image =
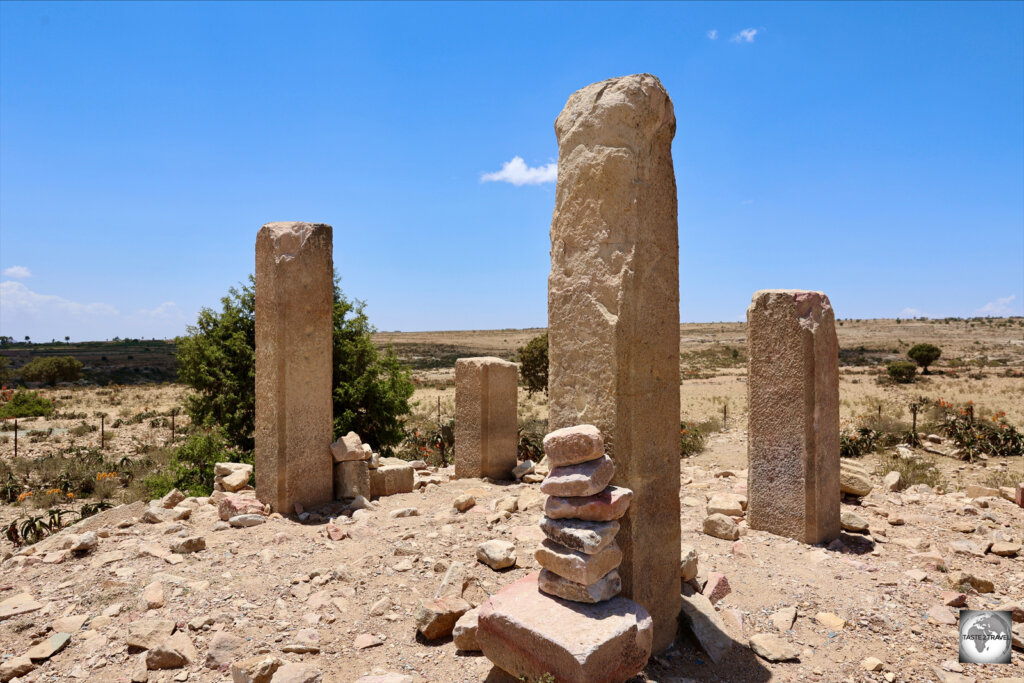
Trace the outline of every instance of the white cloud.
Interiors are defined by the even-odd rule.
[[[0,334],[9,335],[19,339],[28,333],[35,340],[44,341],[51,338],[62,339],[67,334],[76,339],[92,340],[107,339],[115,336],[138,338],[166,338],[183,334],[190,319],[174,301],[167,301],[151,309],[143,309],[130,313],[123,313],[115,306],[102,302],[81,303],[57,295],[34,292],[21,282],[8,280],[0,283]]]
[[[553,162],[543,166],[529,167],[520,156],[515,156],[512,160],[504,163],[500,171],[482,174],[480,182],[507,182],[517,186],[528,185],[536,185],[555,182],[557,178],[557,163]]]
[[[15,265],[7,268],[3,271],[3,275],[9,277],[19,279],[23,279],[31,277],[31,272],[28,267]]]
[[[902,317],[920,317],[922,314],[920,310],[910,307],[906,307],[901,310],[900,315]]]
[[[718,36],[718,30],[716,29],[710,29],[712,30],[708,30],[706,34],[708,39],[712,40],[716,40]]]
[[[1008,316],[1012,314],[1010,303],[1016,299],[1016,295],[1010,295],[987,303],[976,311],[977,314],[987,316]]]
[[[731,42],[742,43],[742,42],[753,43],[760,29],[751,28],[747,28],[742,30],[731,38]]]

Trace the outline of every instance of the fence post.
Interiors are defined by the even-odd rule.
[[[16,458],[18,454],[18,422],[16,417],[14,420],[14,457]]]
[[[171,442],[173,443],[175,436],[175,412],[171,412]]]
[[[100,450],[104,450],[105,433],[105,429],[104,416],[101,415],[101,439]]]
[[[723,403],[723,429],[727,429],[727,403]]]

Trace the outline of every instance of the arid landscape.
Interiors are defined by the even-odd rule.
[[[369,509],[356,511],[338,504],[300,518],[275,514],[258,527],[230,528],[206,498],[188,498],[167,515],[145,517],[146,492],[123,474],[144,458],[158,468],[161,452],[172,443],[171,414],[178,442],[191,429],[181,407],[189,389],[178,384],[140,384],[43,388],[56,407],[52,417],[18,420],[18,458],[11,429],[0,434],[0,456],[6,473],[27,484],[44,469],[88,470],[77,463],[100,446],[99,415],[104,414],[102,461],[121,473],[80,500],[44,490],[0,506],[0,525],[101,500],[118,506],[22,547],[0,539],[0,648],[4,667],[33,647],[55,647],[50,656],[35,659],[18,681],[69,680],[122,681],[223,680],[233,662],[269,655],[319,671],[325,681],[500,681],[508,678],[477,653],[459,651],[450,637],[430,642],[416,632],[420,599],[457,594],[472,605],[538,567],[531,552],[543,535],[538,526],[544,498],[536,483],[451,480],[451,466],[417,465],[415,492],[382,497]],[[681,326],[681,421],[702,432],[704,446],[680,459],[683,546],[697,555],[695,584],[716,583],[715,612],[722,630],[710,637],[735,641],[725,660],[712,661],[684,623],[675,647],[653,658],[639,681],[1020,681],[1024,668],[1019,652],[1010,666],[957,664],[956,609],[1011,608],[1019,631],[1024,615],[1024,559],[1020,556],[1024,511],[999,493],[1024,479],[1024,457],[954,457],[951,440],[937,435],[914,446],[885,444],[854,459],[873,485],[866,495],[845,497],[842,510],[864,529],[844,532],[840,540],[819,548],[746,528],[741,508],[734,511],[741,537],[735,542],[704,533],[702,523],[711,508],[746,492],[746,325],[727,323]],[[841,321],[839,334],[841,414],[844,434],[863,426],[895,433],[909,430],[912,403],[949,402],[958,410],[972,404],[976,420],[1000,418],[1017,428],[1024,426],[1024,321],[1018,319]],[[454,359],[488,354],[506,358],[543,330],[376,334],[375,343],[393,348],[414,370],[416,411],[412,423],[427,424],[454,415]],[[942,359],[912,385],[882,382],[886,364],[920,341],[942,347]],[[197,652],[183,668],[146,670],[147,642],[175,627]],[[497,571],[477,559],[479,544],[494,538],[514,543],[515,565]],[[520,388],[519,413],[523,429],[544,431],[546,399]],[[756,634],[780,635],[789,661],[770,661],[744,646]],[[903,459],[905,477],[919,478],[890,490],[882,478]],[[919,412],[919,430],[930,433],[936,414],[933,404]],[[452,505],[467,494],[474,505],[459,513]],[[190,552],[181,541],[203,538],[202,549]],[[66,643],[52,643],[54,634],[71,631]]]

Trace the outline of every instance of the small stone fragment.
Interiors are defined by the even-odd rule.
[[[154,581],[146,586],[143,591],[141,597],[141,602],[144,610],[158,609],[164,605],[165,599],[163,585],[158,581]]]
[[[722,514],[731,517],[743,517],[744,513],[743,496],[736,494],[724,493],[720,493],[713,496],[707,503],[707,514]]]
[[[207,668],[216,669],[228,665],[244,652],[246,642],[243,638],[221,631],[214,634],[209,643],[207,656],[205,662]]]
[[[621,592],[621,578],[617,570],[613,569],[594,583],[587,585],[572,581],[546,569],[542,569],[538,577],[538,588],[545,593],[574,602],[593,604],[612,599]]]
[[[874,672],[882,671],[884,667],[884,663],[876,657],[870,656],[861,661],[861,666],[865,671]]]
[[[157,646],[172,634],[175,628],[175,623],[169,620],[159,619],[150,619],[142,618],[129,623],[127,635],[125,639],[126,645],[130,648],[149,650]]]
[[[682,582],[690,581],[696,577],[698,572],[698,556],[696,550],[691,546],[685,545],[681,547],[680,578]]]
[[[467,494],[462,494],[453,501],[453,508],[459,512],[464,512],[475,506],[476,502],[474,496]]]
[[[419,605],[416,616],[417,630],[428,640],[434,640],[451,635],[454,626],[460,617],[470,610],[471,606],[463,598],[451,597],[422,600]]]
[[[762,633],[752,636],[749,640],[749,648],[760,657],[768,661],[776,662],[800,659],[800,648],[796,645],[788,642],[776,635]]]
[[[848,531],[860,533],[868,530],[868,522],[861,516],[851,511],[842,511],[840,517],[840,521],[842,529]]]
[[[517,560],[516,549],[515,544],[509,541],[498,539],[493,539],[480,544],[477,548],[476,555],[478,561],[482,562],[495,570],[499,570],[514,566]]]
[[[471,609],[461,616],[456,622],[452,632],[454,644],[458,650],[467,651],[480,651],[477,639],[478,615],[479,609]]]
[[[389,518],[405,518],[419,515],[419,509],[412,507],[407,507],[389,511]]]
[[[200,536],[190,536],[171,543],[170,548],[173,553],[180,554],[188,554],[203,551],[206,547],[206,542],[204,537]]]
[[[900,472],[896,471],[889,471],[883,479],[883,485],[886,490],[892,492],[900,490],[902,483],[902,478]]]
[[[190,639],[184,632],[178,632],[166,638],[162,643],[146,652],[146,665],[148,670],[172,669],[184,667],[196,662],[199,657],[198,652]]]
[[[820,612],[815,615],[815,620],[824,627],[834,631],[838,631],[843,630],[846,624],[846,620],[833,613],[825,612]]]
[[[274,673],[286,663],[280,658],[269,655],[262,655],[241,661],[233,662],[230,667],[230,671],[232,678],[232,683],[270,683]]]
[[[232,527],[237,528],[246,528],[261,525],[267,521],[267,517],[261,514],[243,514],[232,517],[228,520],[228,524]]]
[[[729,517],[720,513],[716,513],[706,517],[703,523],[703,529],[704,533],[720,539],[734,541],[738,539],[740,535],[739,529],[736,523]]]
[[[706,583],[702,593],[713,605],[717,603],[731,592],[731,588],[725,575],[718,572],[710,572]]]
[[[33,661],[39,661],[46,660],[64,649],[71,640],[71,634],[67,633],[55,633],[31,648],[24,655]]]
[[[309,665],[302,663],[285,663],[276,671],[271,679],[271,683],[320,683],[322,679],[321,672]]]
[[[1021,549],[1021,544],[1010,542],[1000,541],[992,544],[992,545],[989,551],[993,554],[1006,557],[1014,557],[1018,555]]]
[[[364,633],[356,637],[353,642],[353,647],[360,650],[382,645],[383,641],[377,636],[372,634]]]
[[[0,682],[5,683],[15,678],[24,676],[34,670],[36,666],[28,656],[16,656],[9,659],[2,660],[0,663]]]
[[[165,509],[171,509],[177,507],[179,503],[185,500],[186,496],[176,488],[174,488],[158,501],[159,506]]]
[[[94,549],[98,544],[98,539],[97,535],[94,531],[90,531],[77,536],[68,550],[78,553],[85,553]]]
[[[795,607],[787,607],[779,610],[772,615],[770,619],[777,630],[784,632],[792,628],[797,616],[797,611]]]

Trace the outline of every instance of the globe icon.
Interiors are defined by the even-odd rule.
[[[961,662],[984,663],[992,663],[1008,661],[1011,646],[1009,621],[1003,613],[988,611],[966,611],[961,612],[960,635],[960,658]]]

